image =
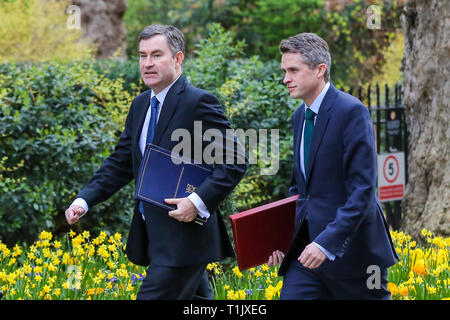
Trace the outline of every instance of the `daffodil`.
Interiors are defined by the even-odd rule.
[[[274,298],[275,292],[275,288],[271,285],[269,285],[265,290],[265,298],[268,300],[272,300]]]
[[[227,293],[227,299],[229,300],[233,300],[235,299],[235,295],[234,290],[228,290]]]
[[[39,236],[39,240],[46,240],[50,241],[52,238],[52,234],[51,232],[43,231],[42,231]]]
[[[243,276],[243,275],[240,271],[238,267],[237,266],[232,269],[232,270],[235,275],[239,278],[242,278]]]

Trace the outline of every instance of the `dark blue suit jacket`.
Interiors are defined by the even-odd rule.
[[[365,276],[369,265],[376,265],[383,269],[395,264],[397,255],[392,244],[387,224],[382,213],[381,206],[376,196],[376,158],[373,127],[368,109],[357,99],[350,95],[338,90],[331,84],[321,104],[315,125],[309,156],[309,168],[306,181],[300,169],[300,146],[305,114],[303,103],[294,113],[292,119],[294,134],[294,164],[291,194],[299,194],[296,206],[294,239],[279,270],[280,275],[285,273],[288,263],[293,259],[297,259],[303,248],[300,242],[300,227],[305,218],[308,223],[309,238],[336,256],[334,261],[327,260],[319,267],[331,278],[349,278]]]
[[[234,253],[222,218],[218,208],[219,204],[232,190],[244,175],[247,165],[227,165],[215,165],[213,172],[195,191],[203,201],[211,215],[206,224],[202,226],[195,223],[180,222],[169,216],[168,211],[152,204],[144,203],[146,222],[142,219],[139,209],[138,201],[136,201],[126,248],[126,253],[132,262],[139,265],[146,265],[150,263],[161,266],[177,267],[198,265],[221,260],[226,257],[233,257]],[[76,196],[85,199],[89,207],[105,200],[126,184],[137,178],[142,157],[139,147],[139,140],[146,114],[150,104],[151,90],[138,95],[133,101],[126,120],[126,124],[113,153],[105,160],[84,189]],[[174,130],[182,128],[189,131],[192,141],[191,155],[195,155],[194,150],[194,121],[202,121],[202,132],[212,128],[220,130],[224,134],[230,126],[216,97],[205,91],[189,85],[183,75],[173,85],[167,93],[156,128],[153,144],[171,150],[179,141],[171,141],[171,135]],[[203,141],[203,149],[208,144]]]

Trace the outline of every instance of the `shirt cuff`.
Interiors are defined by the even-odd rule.
[[[78,199],[75,199],[71,205],[71,206],[76,205],[83,207],[83,208],[85,211],[83,215],[79,216],[80,218],[85,215],[88,211],[88,209],[89,209],[87,204],[85,200],[81,198],[76,198]]]
[[[210,217],[210,213],[201,198],[194,192],[187,197],[194,205],[197,209],[198,213],[201,218],[207,219]]]
[[[313,242],[328,258],[329,260],[334,261],[335,259],[335,255],[330,252],[315,242]]]

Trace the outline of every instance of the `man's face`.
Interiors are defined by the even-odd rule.
[[[182,63],[184,56],[182,52],[179,52],[173,55],[167,43],[166,37],[163,35],[156,35],[148,39],[141,40],[139,44],[140,68],[141,76],[145,84],[153,90],[157,94],[171,83],[181,74],[182,68]]]
[[[308,100],[314,97],[321,82],[323,83],[323,72],[321,69],[320,65],[312,69],[310,69],[308,65],[304,63],[303,56],[299,53],[287,52],[282,55],[281,63],[281,67],[285,74],[284,77],[283,82],[287,87],[290,93],[290,96],[295,99],[302,98],[308,105]]]

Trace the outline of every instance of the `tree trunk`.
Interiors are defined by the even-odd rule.
[[[402,228],[413,236],[417,236],[423,228],[444,236],[450,236],[449,194],[450,186],[450,169],[449,154],[450,128],[449,124],[450,76],[450,1],[444,0],[406,0],[404,12],[402,16],[402,26],[405,39],[405,47],[403,63],[404,81],[404,102],[408,132],[408,139],[409,151],[407,162],[408,166],[408,183],[402,209],[403,215]]]
[[[95,56],[98,58],[107,58],[113,56],[119,48],[120,50],[118,54],[121,58],[126,55],[126,44],[125,40],[126,34],[125,27],[122,19],[126,9],[126,0],[73,0],[72,3],[80,7],[81,11],[81,27],[86,38],[93,44],[96,49]]]

